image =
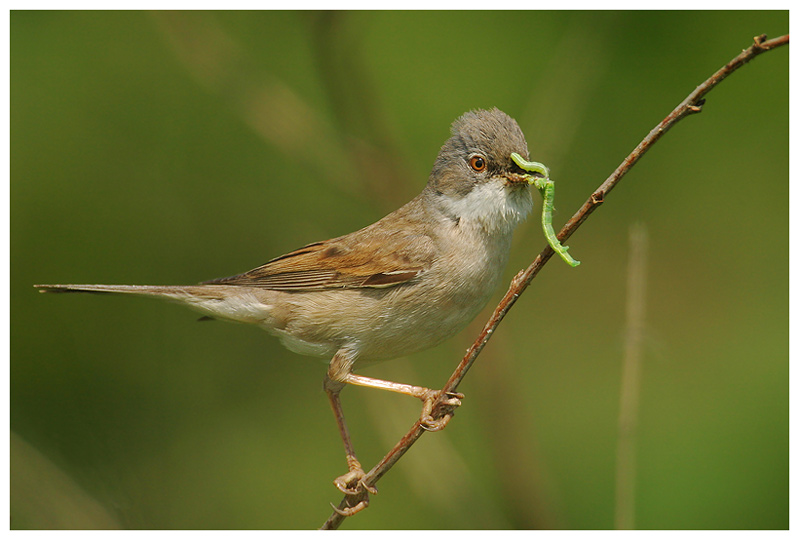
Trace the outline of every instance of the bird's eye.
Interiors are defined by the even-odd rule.
[[[469,163],[472,169],[478,172],[485,170],[486,166],[486,160],[481,156],[474,156],[470,158]]]

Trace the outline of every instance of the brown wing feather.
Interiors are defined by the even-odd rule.
[[[383,288],[398,285],[413,279],[429,268],[434,255],[433,244],[429,237],[398,231],[375,235],[374,231],[370,234],[356,234],[311,244],[274,259],[263,265],[248,272],[235,276],[213,280],[205,283],[237,285],[289,291],[352,288]]]

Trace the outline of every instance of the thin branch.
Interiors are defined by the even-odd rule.
[[[789,43],[789,34],[768,41],[766,35],[754,37],[754,44],[742,52],[700,85],[645,137],[620,165],[600,186],[566,224],[557,235],[561,242],[566,241],[589,216],[604,202],[607,195],[648,150],[670,129],[678,122],[689,115],[701,112],[704,101],[703,97],[732,73],[760,54]],[[554,253],[549,244],[529,266],[514,277],[508,290],[477,338],[442,389],[442,394],[455,391],[499,324],[533,279]],[[373,486],[401,458],[425,431],[418,420],[409,431],[363,479],[364,485]],[[368,501],[368,493],[345,496],[338,509],[352,508],[364,501]],[[346,517],[335,511],[320,529],[337,529]],[[453,415],[440,404],[434,407],[434,412],[447,416]]]

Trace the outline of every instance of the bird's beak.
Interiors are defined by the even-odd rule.
[[[514,162],[524,173],[514,176],[518,176],[529,184],[533,184],[536,178],[549,178],[549,169],[543,164],[536,162],[530,162],[525,160],[517,153],[512,153],[510,157]]]

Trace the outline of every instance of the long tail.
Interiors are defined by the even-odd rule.
[[[214,296],[214,293],[204,286],[160,286],[138,285],[115,285],[93,284],[55,284],[51,285],[33,285],[42,293],[73,293],[77,292],[98,293],[130,294],[146,296],[167,297],[182,299],[187,296]]]
[[[207,315],[241,322],[268,325],[271,320],[271,296],[274,292],[233,285],[205,284],[186,286],[115,285],[93,284],[56,284],[52,285],[34,285],[41,293],[94,293],[127,294],[157,298],[180,302]]]

